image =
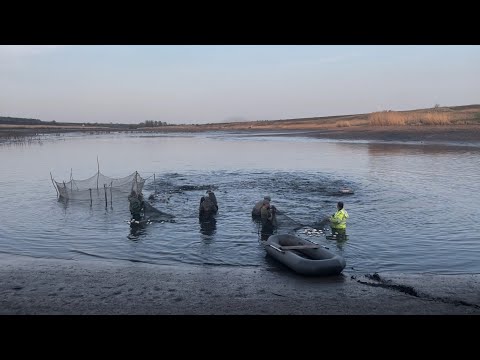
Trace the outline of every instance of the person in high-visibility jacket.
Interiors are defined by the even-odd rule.
[[[345,236],[346,232],[346,222],[349,217],[348,212],[344,209],[344,205],[341,201],[337,203],[337,212],[335,213],[329,218],[330,222],[330,226],[332,231],[332,235],[333,235],[337,234],[341,236]]]

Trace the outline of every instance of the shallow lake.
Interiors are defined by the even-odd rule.
[[[45,258],[109,261],[129,261],[159,264],[198,264],[236,266],[282,267],[267,256],[259,242],[259,228],[250,215],[253,205],[267,195],[272,196],[272,203],[297,224],[304,225],[294,233],[316,242],[345,257],[348,273],[386,272],[452,274],[480,273],[480,147],[439,144],[433,145],[330,141],[304,137],[269,134],[214,133],[161,135],[112,133],[108,134],[71,134],[39,136],[36,140],[0,144],[0,162],[2,170],[0,181],[0,253]],[[127,222],[130,217],[127,196],[115,196],[106,204],[102,196],[92,201],[59,201],[50,176],[59,181],[89,178],[97,172],[97,156],[101,173],[118,179],[137,171],[146,180],[143,192],[146,198],[156,191],[157,195],[150,203],[158,209],[175,216],[172,222],[155,222],[140,230],[132,230]],[[350,216],[347,227],[348,241],[329,240],[323,235],[308,236],[305,231],[311,225],[335,211],[337,201],[343,201]],[[219,204],[219,212],[214,223],[202,224],[198,218],[198,205],[207,188],[214,190]],[[339,192],[344,186],[352,189],[355,194],[346,195]]]

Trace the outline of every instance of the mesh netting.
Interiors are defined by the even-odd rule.
[[[121,178],[112,178],[104,175],[98,171],[95,175],[87,179],[81,180],[72,179],[67,182],[58,182],[54,180],[59,196],[65,199],[88,200],[101,196],[104,196],[105,192],[109,193],[114,192],[129,193],[134,190],[138,195],[142,191],[145,180],[136,172],[128,176]]]
[[[146,201],[144,203],[144,218],[145,218],[151,221],[171,221],[175,216],[171,214],[166,213],[159,210],[154,207]]]
[[[276,219],[274,224],[276,228],[278,233],[286,233],[294,231],[299,229],[305,226],[301,223],[293,219],[287,215],[282,211],[277,210],[275,217]]]
[[[290,233],[295,231],[305,226],[305,225],[285,214],[286,213],[277,209],[274,217],[273,218],[273,224],[275,233]],[[262,228],[261,221],[261,217],[253,217],[254,221],[258,223],[258,232]]]

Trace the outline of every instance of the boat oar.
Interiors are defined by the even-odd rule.
[[[312,244],[313,245],[298,245],[282,246],[281,249],[284,250],[295,250],[312,249],[317,249],[321,246]]]

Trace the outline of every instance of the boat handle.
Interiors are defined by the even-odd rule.
[[[269,246],[278,251],[282,253],[284,253],[284,251],[275,246],[274,246],[270,244],[268,244]]]

